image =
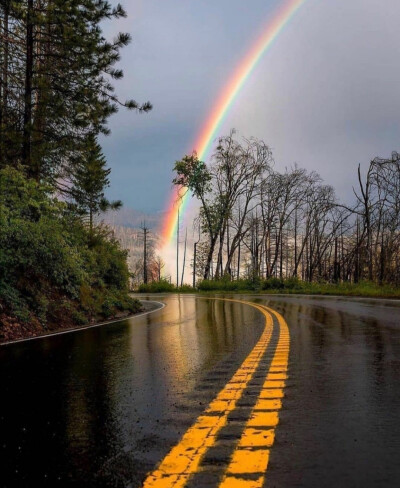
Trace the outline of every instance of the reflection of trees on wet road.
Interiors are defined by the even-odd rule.
[[[286,392],[287,398],[281,416],[282,420],[278,434],[281,448],[272,450],[269,482],[274,486],[315,486],[319,484],[326,486],[398,486],[400,482],[400,469],[396,460],[400,449],[398,416],[400,412],[399,382],[400,364],[400,302],[334,299],[304,298],[277,298],[269,301],[269,305],[282,312],[290,326],[292,340],[290,378]]]
[[[139,487],[147,471],[151,471],[232,376],[257,341],[263,329],[263,321],[258,312],[240,305],[184,296],[167,296],[164,301],[168,305],[158,312],[101,328],[0,348],[1,380],[0,428],[4,463],[2,478],[4,486],[33,486],[37,481],[46,486]],[[289,379],[267,476],[268,486],[399,486],[400,472],[397,461],[400,448],[400,430],[397,419],[400,412],[400,324],[400,306],[399,302],[295,297],[248,297],[243,297],[270,306],[281,313],[289,324],[291,340]]]

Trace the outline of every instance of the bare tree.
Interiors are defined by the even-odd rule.
[[[199,215],[201,238],[195,245],[194,278],[201,275],[205,279],[227,277],[237,279],[241,276],[268,278],[273,276],[281,278],[298,277],[308,281],[324,281],[335,282],[365,279],[383,282],[400,283],[400,156],[394,152],[391,159],[374,158],[363,178],[360,165],[357,172],[358,188],[354,190],[356,201],[353,207],[339,202],[332,187],[323,183],[319,174],[294,166],[281,173],[272,169],[272,153],[264,142],[254,139],[237,140],[233,130],[228,137],[221,138],[208,167],[194,155],[186,157],[175,165],[177,176],[173,183],[189,188],[201,204]]]
[[[148,284],[148,236],[150,231],[148,227],[147,228],[145,223],[144,221],[141,227],[142,232],[141,236],[143,240],[143,280],[144,284]]]

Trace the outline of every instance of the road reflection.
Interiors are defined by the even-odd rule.
[[[398,302],[332,300],[279,297],[261,301],[280,311],[289,323],[292,338],[290,376],[278,439],[280,449],[273,449],[271,457],[271,468],[267,481],[269,486],[297,486],[308,487],[322,484],[327,487],[386,486],[391,487],[400,485],[400,469],[396,460],[400,451],[400,430],[398,420],[400,409],[400,386],[398,381],[400,370],[400,307]]]
[[[190,297],[171,296],[163,298],[167,306],[158,312],[100,328],[0,348],[1,380],[0,385],[4,400],[0,405],[0,425],[3,461],[2,486],[35,486],[38,482],[47,486],[138,486],[144,476],[165,453],[208,402],[230,377],[257,340],[263,327],[261,316],[236,304]]]
[[[235,303],[191,296],[170,296],[156,299],[166,302],[166,307],[154,313],[100,328],[0,348],[0,386],[2,394],[0,405],[0,421],[2,469],[1,482],[3,487],[59,486],[88,487],[139,487],[146,473],[152,470],[231,377],[258,339],[263,329],[263,319],[255,309]],[[243,297],[279,310],[289,324],[291,339],[289,379],[267,478],[268,486],[284,487],[339,486],[400,486],[400,470],[397,462],[400,449],[400,382],[400,307],[398,302],[361,301],[302,297]]]

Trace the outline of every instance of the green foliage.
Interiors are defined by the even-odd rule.
[[[198,287],[199,291],[206,291],[204,292],[213,291],[237,291],[239,288],[239,281],[211,280],[203,280],[198,283]]]
[[[303,287],[304,283],[300,281],[297,277],[292,277],[284,280],[284,288],[291,290],[301,290]]]
[[[110,238],[104,229],[95,229],[93,240],[87,228],[77,216],[69,212],[66,204],[56,200],[45,186],[25,177],[23,171],[10,168],[0,170],[0,301],[10,312],[20,320],[27,321],[32,317],[37,317],[43,325],[54,320],[74,320],[78,323],[82,323],[89,318],[108,317],[122,310],[136,311],[139,307],[137,303],[128,297],[129,285],[129,273],[126,260],[126,252],[120,249],[118,242]]]
[[[129,281],[126,254],[104,228],[94,227],[93,216],[100,211],[119,208],[122,202],[108,202],[103,191],[109,184],[109,170],[97,140],[98,134],[108,134],[107,119],[122,106],[144,112],[151,110],[151,103],[139,104],[133,100],[121,101],[115,93],[112,80],[122,79],[123,72],[115,66],[120,58],[120,50],[130,42],[130,34],[120,33],[110,43],[102,34],[103,21],[125,17],[125,12],[119,4],[113,7],[108,0],[37,0],[27,1],[8,0],[0,3],[0,186],[0,312],[26,322],[67,325],[114,315],[122,310],[137,311],[140,303],[128,297]],[[89,216],[89,228],[83,220],[83,216]]]
[[[376,283],[365,281],[357,284],[351,283],[343,283],[339,284],[327,283],[312,283],[304,282],[294,277],[282,280],[274,277],[261,281],[261,288],[256,288],[253,281],[243,279],[231,281],[226,279],[220,280],[203,280],[198,285],[198,290],[204,292],[235,292],[244,293],[258,291],[261,293],[274,294],[300,294],[323,295],[360,296],[367,297],[379,297],[400,298],[400,289],[389,285],[377,285]]]
[[[179,293],[192,293],[196,290],[193,287],[187,284],[183,284],[182,286],[178,287],[178,289],[177,289]]]
[[[240,291],[256,291],[260,289],[260,284],[258,280],[243,279],[235,280],[230,280],[225,278],[221,280],[202,280],[198,285],[199,291],[227,291],[231,292]]]
[[[141,308],[140,302],[128,296],[122,296],[118,290],[110,290],[106,295],[101,305],[101,312],[104,317],[108,318],[115,315],[117,311],[128,311],[132,313],[140,312]]]
[[[171,292],[182,293],[192,293],[196,291],[192,286],[185,284],[181,286],[177,287],[164,278],[159,281],[154,281],[147,284],[143,284],[139,285],[138,292],[141,293],[167,293]]]
[[[378,297],[399,298],[400,296],[400,288],[388,284],[382,285],[367,281],[363,281],[359,283],[351,283],[349,282],[336,284],[332,283],[312,283],[300,282],[300,288],[292,290],[288,289],[284,292],[289,293],[297,293],[319,295],[330,295],[372,297],[380,298]]]
[[[380,297],[400,297],[400,289],[387,285],[383,286],[379,286],[371,282],[362,282],[358,284],[346,283],[339,284],[325,283],[310,283],[304,282],[294,277],[281,280],[281,279],[274,277],[264,280],[245,279],[231,280],[227,276],[220,280],[203,280],[198,283],[197,290],[188,285],[177,287],[165,280],[140,285],[138,291],[141,293],[165,293],[169,292],[182,293],[192,293],[197,291],[215,293],[245,293],[288,294],[338,295],[351,296]]]
[[[139,287],[138,291],[141,293],[155,293],[172,292],[176,291],[176,287],[168,281],[164,279],[159,280],[161,281],[156,281],[146,284],[141,284]]]
[[[0,165],[14,165],[16,161],[25,165],[30,176],[55,182],[58,176],[67,177],[72,173],[71,161],[79,151],[86,151],[81,144],[88,133],[109,133],[107,119],[121,107],[145,112],[151,109],[151,103],[139,104],[133,100],[120,100],[115,92],[113,81],[123,78],[123,71],[117,68],[121,49],[132,41],[128,33],[120,33],[111,41],[107,40],[101,30],[105,22],[125,17],[126,13],[120,5],[113,7],[108,0],[34,0],[30,1],[10,0],[0,3],[0,30],[6,30],[4,23],[7,17],[7,33],[3,32],[0,44],[0,70],[2,74],[0,86]]]
[[[82,144],[81,151],[73,158],[72,162],[74,170],[71,177],[72,187],[70,191],[70,195],[74,200],[76,209],[83,215],[89,215],[89,221],[91,231],[93,227],[93,216],[101,211],[106,211],[110,209],[119,209],[123,204],[119,201],[110,202],[105,197],[104,191],[109,185],[109,176],[111,169],[106,167],[106,161],[101,148],[94,134],[89,134],[84,140]]]
[[[193,154],[184,156],[182,160],[175,162],[174,171],[177,175],[173,180],[173,184],[181,188],[189,188],[197,198],[204,198],[205,194],[211,189],[210,186],[211,176],[204,162],[199,160],[195,151]]]
[[[263,290],[274,289],[283,289],[285,286],[284,281],[279,279],[275,277],[271,277],[262,282],[262,288]]]

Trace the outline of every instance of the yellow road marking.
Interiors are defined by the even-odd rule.
[[[269,380],[285,380],[287,379],[287,375],[283,373],[269,373],[266,379]]]
[[[247,423],[247,427],[259,427],[257,428],[266,427],[273,427],[277,425],[279,420],[277,411],[270,411],[266,412],[257,410],[252,413]]]
[[[255,412],[257,410],[278,410],[281,408],[282,404],[280,399],[261,399],[259,398],[254,408]]]
[[[274,441],[275,434],[273,429],[266,430],[262,429],[253,428],[249,427],[243,434],[239,442],[238,447],[271,447]]]
[[[253,376],[269,344],[273,327],[273,320],[270,312],[260,306],[250,302],[245,302],[240,300],[226,299],[226,301],[236,302],[249,305],[260,311],[265,317],[265,328],[258,342],[229,382],[210,404],[205,413],[209,415],[201,415],[194,424],[186,431],[181,440],[166,456],[155,471],[150,474],[144,482],[143,488],[179,488],[185,486],[190,476],[196,472],[205,453],[216,441],[217,434],[222,427],[226,425],[229,413],[236,407],[237,400],[241,397],[247,385]],[[269,459],[260,453],[259,458],[253,462],[259,467],[266,465]],[[235,458],[235,466],[238,460]]]
[[[262,473],[266,470],[269,458],[269,450],[265,449],[249,450],[246,448],[244,449],[238,449],[234,452],[229,468],[230,473],[235,474],[245,474]]]
[[[283,390],[287,376],[290,339],[287,324],[281,315],[268,307],[233,299],[228,301],[243,303],[250,305],[262,312],[265,317],[265,329],[256,345],[237,371],[205,411],[187,431],[179,442],[167,455],[154,472],[149,475],[143,484],[143,488],[177,488],[184,487],[192,475],[198,471],[200,462],[207,450],[215,444],[219,430],[226,425],[228,416],[235,408],[237,403],[255,372],[269,344],[272,332],[274,315],[278,321],[280,331],[279,340],[270,367],[259,396],[221,483],[219,488],[262,488],[269,459],[270,449],[274,443],[275,428],[279,421],[278,412],[282,405]]]
[[[281,399],[284,395],[282,388],[284,387],[287,376],[286,372],[288,367],[289,346],[290,342],[288,327],[282,316],[270,308],[263,306],[265,310],[274,315],[278,320],[280,331],[279,339],[271,365],[256,404],[253,409],[242,435],[221,483],[219,488],[261,488],[264,483],[269,457],[270,449],[274,441],[274,427],[278,424],[279,420],[278,412],[281,407]],[[258,475],[257,479],[248,479],[249,474]]]
[[[273,380],[271,381],[269,380],[264,383],[265,388],[284,388],[285,384],[285,382],[283,381]]]
[[[270,399],[283,398],[284,394],[282,389],[262,389],[260,394],[259,397],[261,399]]]
[[[263,485],[262,484],[263,476],[259,479],[255,480],[253,480],[238,478],[230,477],[232,478],[227,478],[220,484],[220,488],[258,488]]]

